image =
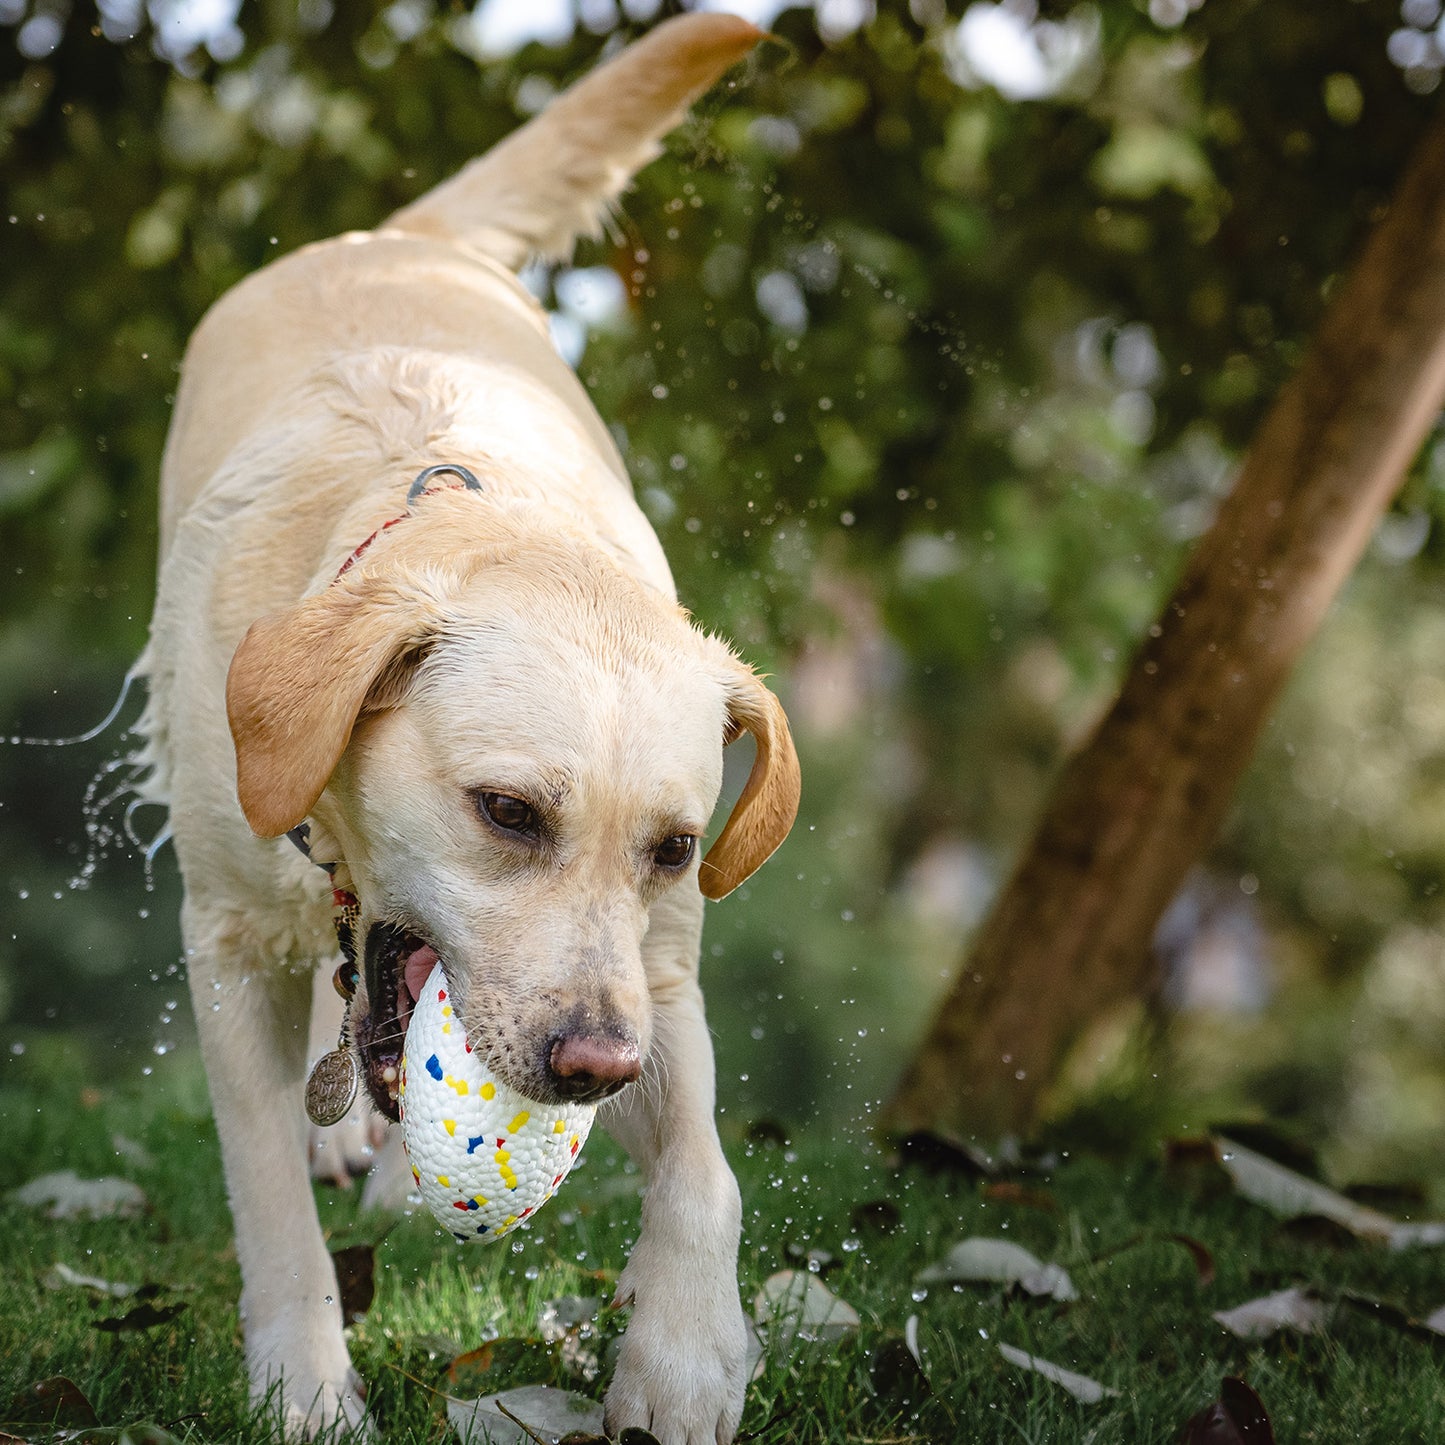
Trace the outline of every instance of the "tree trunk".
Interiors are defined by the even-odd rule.
[[[1276,695],[1365,546],[1445,401],[1445,119],[1444,115],[1427,132],[1354,270],[1330,300],[1310,351],[1267,413],[1231,492],[1135,659],[1111,710],[1063,772],[1036,833],[975,941],[884,1116],[890,1130],[936,1127],[986,1138],[1026,1128],[1078,1029],[1108,1004],[1140,991],[1150,975],[1152,931],[1189,870],[1213,838]]]

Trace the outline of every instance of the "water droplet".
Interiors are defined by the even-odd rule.
[[[926,1287],[922,1286],[916,1286],[911,1292],[911,1299],[915,1302],[923,1302],[928,1297],[928,1291]]]
[[[842,1241],[841,1248],[846,1253],[850,1253],[858,1251],[861,1247],[861,1239],[854,1236],[849,1236]]]

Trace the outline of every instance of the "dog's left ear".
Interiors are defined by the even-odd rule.
[[[299,824],[309,813],[329,781],[363,711],[393,705],[404,690],[413,667],[435,635],[438,615],[432,600],[413,589],[382,579],[368,578],[354,585],[339,584],[285,612],[263,617],[252,625],[235,652],[227,677],[226,702],[237,762],[237,794],[247,822],[260,837],[276,837]]]
[[[752,734],[757,748],[750,775],[725,827],[701,862],[698,885],[705,896],[716,901],[729,893],[763,864],[787,836],[797,814],[801,788],[800,768],[785,714],[777,698],[751,670],[739,665],[729,689],[726,742],[733,742],[744,730]]]

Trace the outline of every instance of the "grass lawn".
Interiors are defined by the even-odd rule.
[[[864,1137],[819,1130],[784,1142],[727,1141],[746,1201],[741,1283],[748,1303],[767,1276],[826,1251],[825,1285],[857,1309],[862,1326],[840,1341],[768,1356],[750,1393],[742,1428],[767,1445],[800,1441],[1173,1443],[1187,1420],[1217,1396],[1223,1375],[1243,1376],[1263,1399],[1279,1441],[1404,1443],[1445,1439],[1445,1341],[1399,1324],[1445,1305],[1445,1250],[1392,1251],[1281,1222],[1220,1187],[1208,1171],[1181,1177],[1151,1154],[1126,1163],[1085,1156],[1062,1157],[1050,1171],[1003,1182],[890,1167]],[[59,1222],[0,1197],[0,1421],[17,1418],[11,1401],[44,1377],[66,1375],[81,1389],[103,1427],[154,1421],[184,1441],[269,1442],[276,1431],[247,1407],[236,1313],[238,1280],[213,1128],[194,1066],[169,1061],[165,1082],[113,1086],[63,1040],[39,1040],[0,1066],[0,1157],[12,1185],[53,1169],[132,1178],[150,1204],[138,1218]],[[592,1338],[538,1344],[538,1316],[559,1297],[607,1295],[638,1224],[638,1180],[599,1130],[580,1168],[526,1233],[495,1248],[458,1249],[423,1213],[396,1221],[359,1217],[354,1191],[317,1190],[333,1245],[375,1244],[375,1301],[353,1328],[352,1352],[388,1441],[444,1441],[449,1434],[442,1395],[451,1361],[496,1336],[519,1343],[496,1346],[486,1390],[545,1380],[601,1398],[608,1342],[622,1321],[605,1310]],[[1079,1297],[1064,1303],[985,1285],[917,1285],[916,1274],[964,1236],[1006,1237],[1069,1272]],[[1286,1332],[1252,1344],[1227,1335],[1210,1313],[1295,1283],[1352,1296],[1321,1335]],[[102,1279],[154,1286],[146,1301],[161,1321],[144,1330],[99,1329],[137,1304],[44,1282],[57,1263]],[[1118,1394],[1088,1405],[1001,1356],[1003,1342],[1092,1377]],[[911,1314],[927,1380],[908,1366],[901,1340]],[[1172,1234],[1190,1235],[1212,1255],[1214,1279],[1204,1282],[1196,1258]],[[1396,1312],[1363,1308],[1359,1295],[1387,1301]],[[885,1210],[858,1207],[885,1198],[897,1207],[896,1223]],[[597,1354],[601,1374],[577,1368]]]

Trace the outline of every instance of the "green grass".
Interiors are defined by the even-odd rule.
[[[1445,1251],[1392,1253],[1379,1247],[1330,1245],[1292,1230],[1238,1198],[1169,1176],[1156,1159],[1066,1158],[1046,1177],[1026,1181],[1057,1207],[987,1198],[979,1182],[894,1171],[858,1136],[800,1133],[790,1145],[732,1143],[746,1207],[741,1272],[746,1301],[768,1275],[816,1249],[835,1257],[825,1282],[863,1316],[857,1336],[796,1359],[772,1359],[750,1391],[743,1426],[766,1445],[812,1441],[1174,1442],[1186,1419],[1216,1396],[1221,1375],[1244,1375],[1264,1400],[1281,1441],[1403,1442],[1445,1438],[1445,1376],[1440,1345],[1355,1308],[1341,1309],[1328,1337],[1280,1336],[1252,1345],[1227,1337],[1209,1314],[1292,1282],[1380,1297],[1419,1317],[1445,1302]],[[57,1168],[134,1177],[152,1202],[143,1218],[87,1223],[53,1222],[5,1200],[0,1215],[0,1421],[16,1393],[48,1375],[70,1376],[107,1426],[154,1420],[187,1441],[274,1441],[275,1430],[247,1404],[235,1306],[238,1282],[214,1132],[194,1069],[178,1063],[138,1088],[108,1087],[58,1041],[39,1041],[0,1068],[0,1156],[9,1182]],[[491,1336],[531,1337],[540,1307],[562,1294],[607,1294],[638,1224],[637,1179],[601,1135],[586,1150],[586,1164],[516,1245],[460,1251],[421,1215],[396,1221],[359,1218],[354,1193],[319,1190],[323,1218],[336,1244],[376,1240],[377,1296],[351,1346],[388,1441],[444,1441],[448,1437],[440,1395],[448,1362]],[[914,1275],[954,1240],[972,1234],[1005,1236],[1070,1270],[1081,1297],[1069,1305],[1023,1299],[989,1287],[938,1287],[915,1299]],[[162,1286],[153,1303],[186,1305],[176,1318],[147,1332],[102,1333],[94,1323],[130,1305],[43,1287],[41,1276],[56,1261],[105,1278]],[[1002,1340],[1094,1377],[1121,1395],[1090,1407],[1004,1362],[995,1346]],[[909,1391],[878,1359],[916,1312],[932,1393]],[[599,1396],[605,1381],[569,1378],[556,1353],[534,1347],[501,1386],[543,1379]],[[902,1223],[889,1234],[852,1227],[854,1206],[884,1196],[898,1205]],[[1218,1278],[1202,1286],[1189,1253],[1164,1237],[1176,1231],[1201,1240],[1212,1253]],[[142,1143],[155,1162],[140,1169],[115,1156],[113,1133]],[[615,1335],[622,1320],[604,1316],[603,1336]]]

